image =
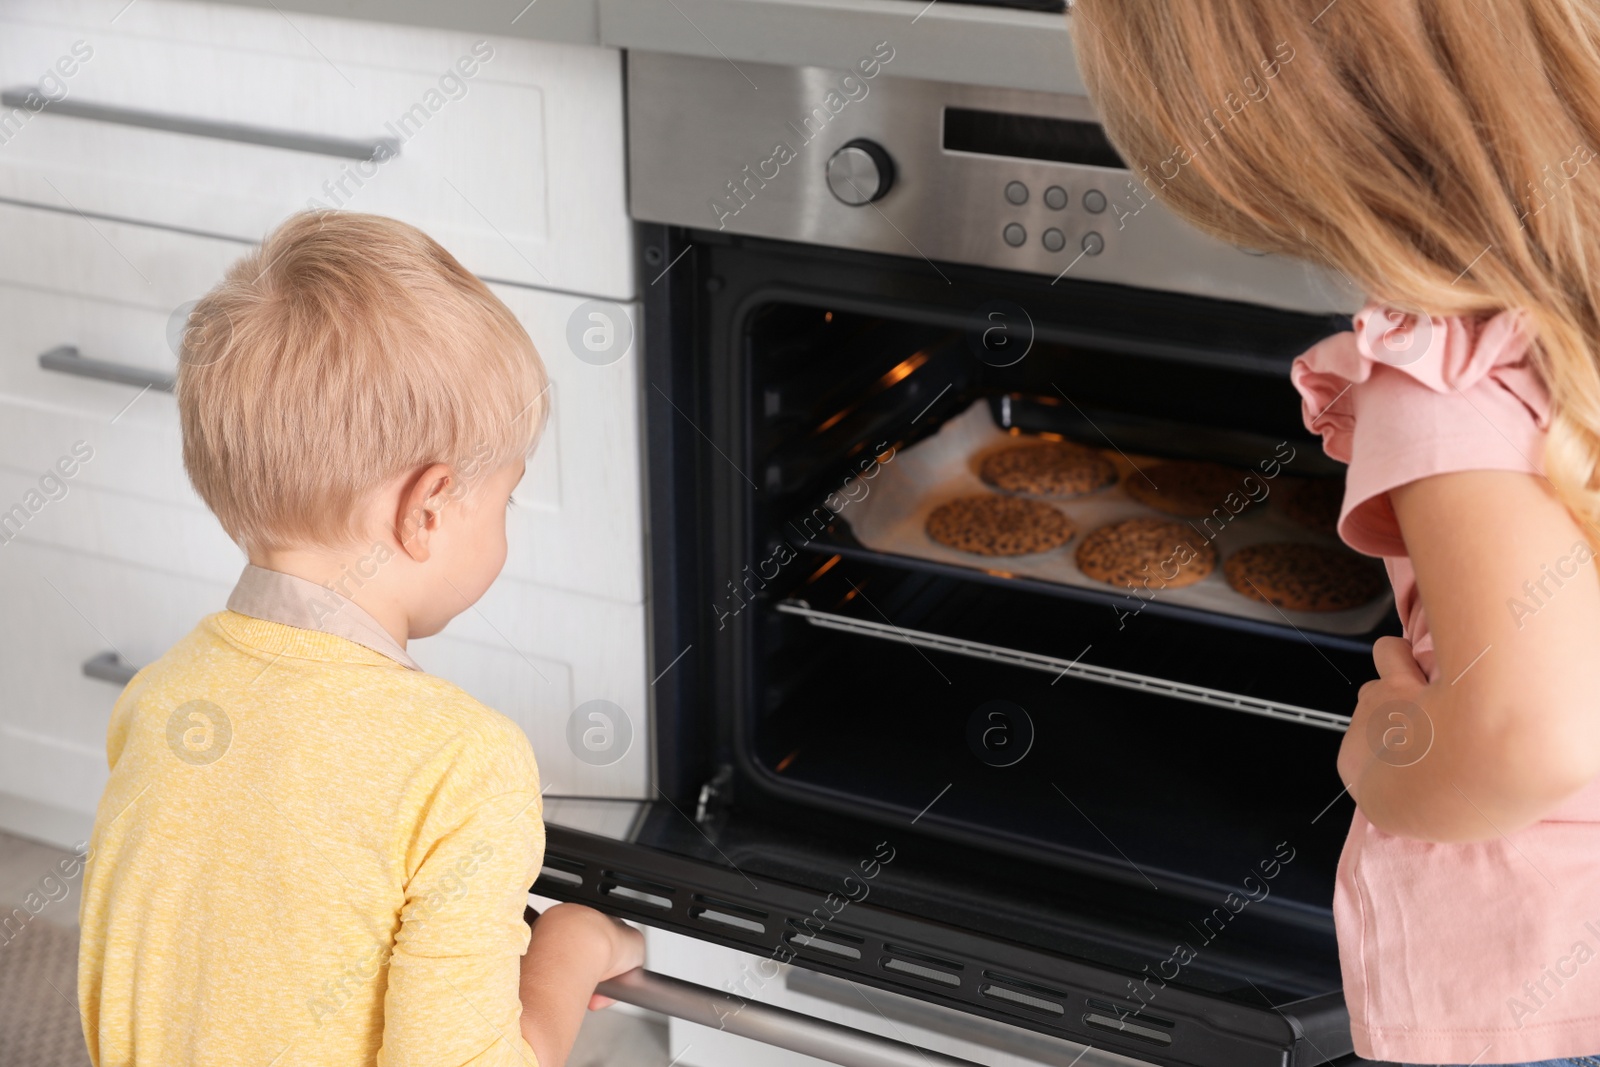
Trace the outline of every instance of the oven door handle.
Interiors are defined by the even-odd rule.
[[[909,1044],[732,995],[642,969],[636,969],[598,985],[597,992],[618,1001],[846,1067],[978,1067],[970,1061],[953,1058]]]

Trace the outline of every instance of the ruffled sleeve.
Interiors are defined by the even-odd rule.
[[[1544,434],[1549,424],[1549,394],[1529,357],[1531,330],[1526,313],[1511,310],[1485,320],[1415,317],[1379,305],[1369,305],[1354,317],[1353,330],[1325,340],[1294,361],[1290,378],[1302,398],[1304,425],[1322,436],[1327,454],[1349,465],[1338,530],[1343,540],[1356,550],[1373,556],[1396,557],[1407,554],[1388,497],[1390,490],[1431,475],[1464,470],[1510,470],[1541,474]]]

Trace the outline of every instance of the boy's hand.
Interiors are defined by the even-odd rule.
[[[644,939],[641,932],[620,921],[601,916],[599,912],[593,912],[610,926],[611,958],[607,970],[600,980],[605,981],[644,965]],[[615,1001],[596,992],[590,997],[589,1010],[600,1010],[611,1006]]]
[[[595,984],[618,976],[642,965],[644,961],[644,939],[639,931],[590,907],[571,903],[562,903],[552,907],[539,916],[535,923],[536,937],[543,934],[542,941],[554,936],[562,940],[575,939],[587,946],[586,952],[589,958],[600,963],[594,979]],[[616,1001],[596,993],[589,998],[589,1010],[597,1010],[610,1006]],[[524,960],[525,968],[534,963],[531,952]]]

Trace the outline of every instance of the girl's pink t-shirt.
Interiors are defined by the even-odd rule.
[[[1392,835],[1373,827],[1357,810],[1339,863],[1334,906],[1342,972],[1356,1052],[1366,1058],[1418,1064],[1503,1063],[1600,1054],[1600,781],[1595,781],[1531,827],[1473,844],[1434,844]],[[1329,338],[1295,361],[1291,372],[1308,428],[1322,435],[1327,454],[1349,465],[1338,532],[1353,549],[1385,560],[1407,637],[1430,680],[1437,675],[1431,636],[1388,491],[1427,476],[1462,470],[1511,470],[1542,477],[1542,456],[1550,409],[1549,394],[1530,360],[1527,316],[1510,311],[1485,320],[1412,317],[1372,304],[1355,317],[1353,331]],[[1589,551],[1576,544],[1571,559],[1551,560],[1543,590],[1521,591],[1505,608],[1527,625],[1567,579],[1592,580],[1590,569],[1576,570]]]

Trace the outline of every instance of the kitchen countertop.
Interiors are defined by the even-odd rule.
[[[893,75],[1005,88],[1079,94],[1084,92],[1071,49],[1068,21],[1063,15],[927,0],[532,0],[311,0],[217,0],[222,2],[349,18],[505,36],[778,64],[849,69],[871,45],[887,40],[896,50]]]

